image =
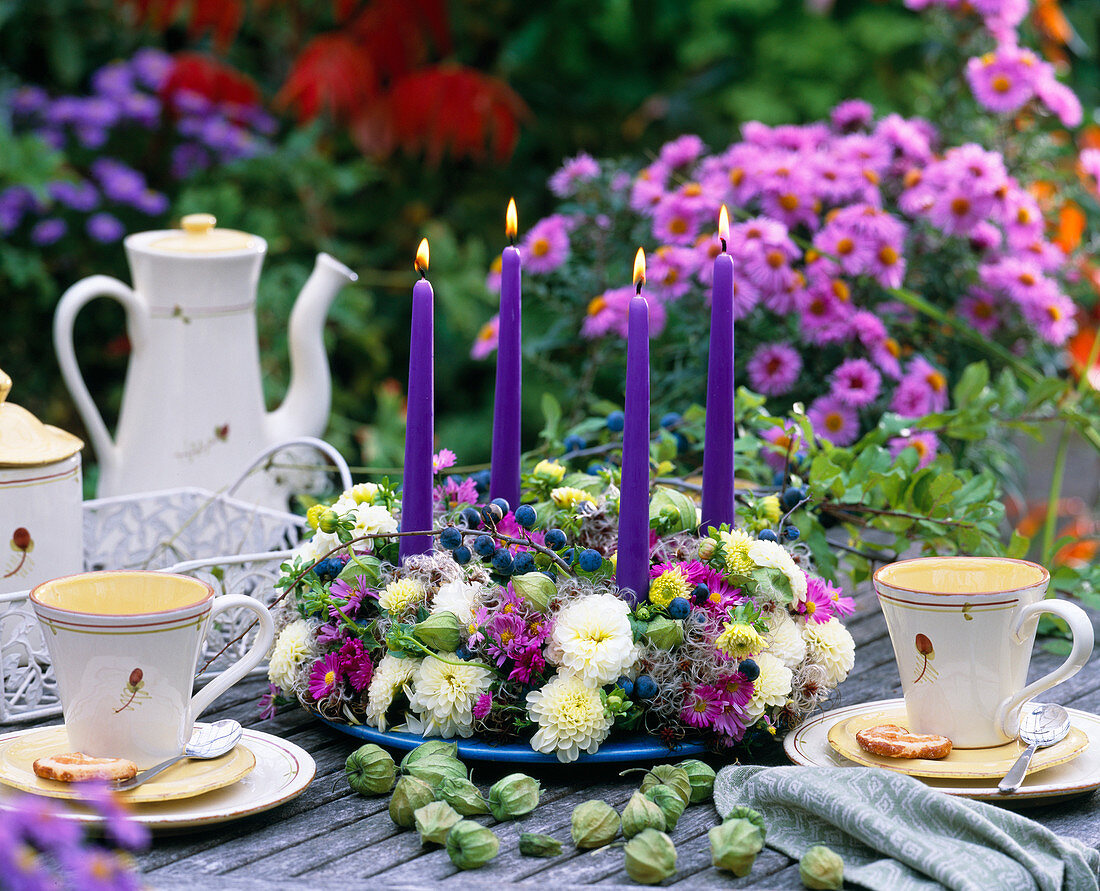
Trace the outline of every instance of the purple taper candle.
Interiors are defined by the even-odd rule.
[[[428,241],[425,237],[421,242],[417,252],[415,268],[421,277],[414,286],[413,292],[405,449],[403,474],[401,531],[432,530],[433,492],[434,391],[434,297],[432,287],[426,277],[429,261]],[[400,537],[399,553],[402,561],[408,556],[427,552],[432,548],[432,534]]]
[[[708,367],[702,489],[702,528],[718,527],[725,523],[732,528],[735,522],[734,393],[734,315],[733,311],[734,273],[733,258],[726,252],[729,229],[727,208],[722,204],[719,223],[722,252],[714,259],[709,355]]]
[[[621,590],[630,591],[634,603],[640,603],[648,597],[650,553],[649,544],[650,426],[649,310],[647,302],[641,293],[645,278],[645,253],[640,247],[635,258],[634,273],[636,295],[631,299],[628,311],[627,365],[625,393],[625,419],[623,441],[616,581]]]
[[[504,498],[514,511],[520,501],[521,413],[522,371],[521,318],[521,257],[514,244],[519,227],[514,198],[509,201],[506,217],[506,232],[511,244],[503,250],[502,263],[497,359],[491,463],[490,498]]]

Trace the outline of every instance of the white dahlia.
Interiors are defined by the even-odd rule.
[[[354,511],[354,518],[353,535],[358,536],[366,534],[390,534],[398,531],[398,523],[384,506],[363,503],[357,506]]]
[[[407,685],[419,667],[421,660],[397,657],[387,653],[375,668],[368,690],[368,701],[366,711],[367,721],[383,731],[387,729],[386,713],[398,692]]]
[[[827,675],[827,683],[830,688],[834,687],[846,678],[854,665],[855,653],[854,641],[847,629],[835,618],[831,618],[825,623],[806,622],[802,630],[802,635],[806,645],[809,658],[825,668]]]
[[[798,626],[784,607],[765,619],[768,630],[765,635],[766,645],[766,652],[776,657],[788,668],[794,670],[802,663],[806,655],[806,645]]]
[[[534,750],[547,754],[555,754],[559,761],[566,763],[576,760],[581,752],[595,753],[610,733],[614,718],[606,712],[598,689],[588,685],[577,675],[560,672],[542,687],[529,693],[526,698],[529,718],[538,724],[539,728],[530,741]]]
[[[566,606],[555,617],[552,639],[552,652],[560,654],[559,664],[569,672],[577,675],[591,686],[601,686],[618,678],[638,657],[629,620],[629,605],[611,593],[599,593],[586,596]]]
[[[776,657],[766,652],[758,655],[755,659],[760,671],[758,678],[753,683],[754,690],[752,698],[746,707],[747,715],[754,721],[759,718],[767,707],[783,706],[792,690],[793,672]]]
[[[295,673],[298,667],[313,655],[313,637],[308,621],[299,619],[285,626],[275,640],[270,656],[268,676],[270,682],[283,689],[289,689],[293,687]]]
[[[340,547],[340,542],[336,534],[316,531],[311,538],[301,543],[294,551],[294,555],[302,558],[308,565],[322,558],[335,548]]]
[[[432,601],[431,614],[447,611],[452,612],[463,625],[467,625],[473,621],[476,602],[481,590],[479,585],[467,583],[461,579],[456,579],[440,586]]]
[[[411,709],[420,715],[429,733],[448,738],[458,735],[464,737],[472,735],[472,708],[480,696],[489,690],[493,675],[488,669],[474,663],[460,663],[453,653],[441,653],[440,658],[429,656],[422,660],[412,679]]]
[[[756,566],[777,569],[785,575],[789,582],[793,595],[792,605],[796,605],[805,600],[807,593],[807,583],[805,574],[795,563],[789,552],[781,545],[775,542],[757,539],[749,545],[748,556]]]

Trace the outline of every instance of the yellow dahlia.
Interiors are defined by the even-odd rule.
[[[561,481],[565,474],[565,468],[559,462],[544,460],[538,461],[533,470],[533,475],[541,479],[556,483]]]
[[[755,564],[749,555],[749,548],[754,541],[748,534],[738,528],[730,531],[719,532],[719,537],[723,545],[723,554],[727,570],[732,573],[743,575],[750,573]]]
[[[584,501],[593,501],[592,496],[588,493],[582,490],[571,487],[561,487],[551,490],[551,499],[557,507],[571,510],[575,508],[578,503]]]
[[[614,719],[606,712],[598,689],[587,685],[578,675],[559,673],[541,688],[528,693],[526,698],[529,718],[538,724],[539,728],[530,741],[534,750],[548,754],[553,753],[563,763],[574,761],[582,751],[592,754],[609,735]]]
[[[418,604],[425,600],[427,592],[423,584],[416,579],[406,578],[390,582],[379,595],[379,605],[393,615],[398,615],[410,607]]]
[[[270,657],[268,675],[270,682],[283,689],[288,689],[293,686],[294,674],[299,665],[312,656],[313,637],[308,621],[299,619],[287,625],[279,634],[274,644]]]
[[[664,572],[651,581],[648,597],[651,603],[661,608],[667,608],[673,599],[677,597],[688,598],[691,592],[691,587],[679,569],[674,567]]]
[[[716,640],[715,644],[716,648],[734,659],[743,659],[763,651],[766,645],[763,637],[750,624],[739,622],[727,622]]]
[[[353,486],[348,492],[357,504],[371,503],[376,496],[379,490],[379,485],[369,482],[364,482]]]

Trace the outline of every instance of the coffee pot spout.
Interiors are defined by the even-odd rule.
[[[329,365],[323,338],[324,323],[331,303],[344,284],[356,281],[357,275],[346,266],[326,253],[320,253],[314,268],[297,299],[289,323],[290,384],[282,405],[267,415],[268,440],[274,442],[305,436],[321,436],[327,424],[331,405],[331,385]]]

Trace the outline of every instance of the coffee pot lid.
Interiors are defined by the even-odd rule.
[[[72,434],[53,426],[42,423],[27,409],[6,401],[12,386],[12,379],[0,369],[0,466],[34,466],[48,464],[63,460],[79,452],[84,446],[83,441]]]
[[[201,254],[218,253],[251,249],[257,245],[258,239],[254,236],[241,231],[216,227],[216,219],[212,214],[197,213],[184,216],[181,220],[182,230],[173,230],[162,237],[148,243],[147,247],[158,250],[186,254]]]

